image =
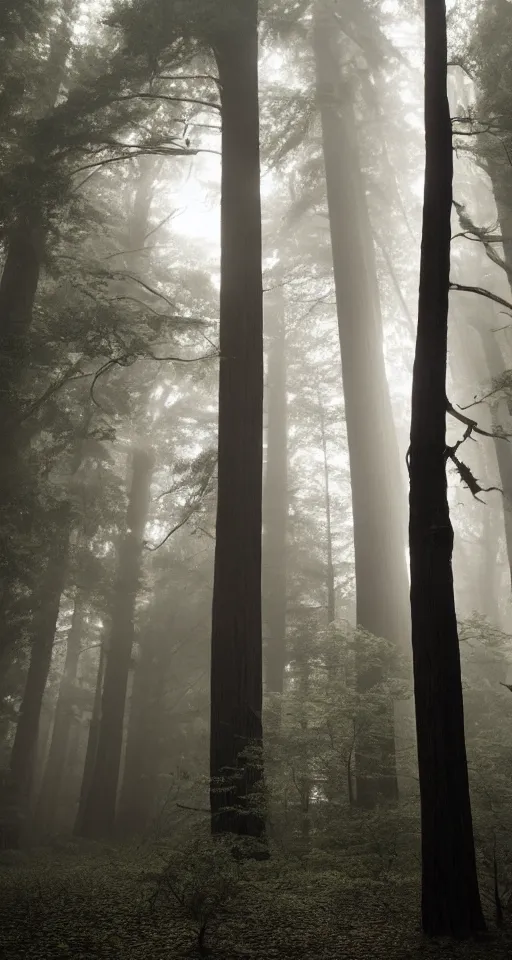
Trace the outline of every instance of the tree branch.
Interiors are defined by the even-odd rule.
[[[450,290],[453,290],[463,292],[471,292],[487,298],[505,307],[512,312],[512,303],[492,293],[485,288],[462,284],[458,283],[450,282]]]

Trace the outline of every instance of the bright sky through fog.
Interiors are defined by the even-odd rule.
[[[192,238],[199,239],[212,246],[220,246],[220,160],[215,156],[204,154],[192,161],[191,169],[177,186],[172,198],[173,204],[179,211],[173,219],[173,231]],[[271,194],[275,183],[275,177],[269,172],[262,172],[261,193],[263,200]],[[213,189],[208,190],[205,184],[209,184]]]

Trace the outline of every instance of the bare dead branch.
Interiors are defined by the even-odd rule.
[[[479,435],[495,439],[503,439],[507,440],[511,435],[486,431],[483,428],[479,427],[477,422],[466,416],[459,410],[455,409],[447,398],[446,405],[447,412],[464,425],[470,430],[465,439],[469,439],[473,432]]]
[[[485,288],[474,286],[451,282],[450,285],[450,290],[475,293],[478,295],[485,297],[505,307],[512,312],[512,303],[487,290]]]

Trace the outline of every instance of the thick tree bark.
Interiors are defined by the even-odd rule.
[[[5,490],[4,483],[15,470],[20,437],[17,419],[20,403],[15,393],[27,364],[28,335],[31,327],[34,303],[39,281],[46,230],[44,206],[38,195],[47,175],[43,158],[34,157],[34,162],[26,165],[26,170],[18,170],[19,182],[23,180],[22,173],[31,184],[35,199],[26,204],[24,196],[13,216],[13,224],[6,237],[7,254],[0,282],[0,441],[2,445],[2,469],[0,475],[0,505],[12,494],[12,481]],[[53,109],[62,83],[66,76],[66,64],[71,42],[71,17],[75,0],[63,0],[61,21],[56,25],[51,38],[43,86],[37,107],[32,106],[32,116],[36,119]]]
[[[286,569],[288,506],[288,486],[286,364],[286,342],[284,305],[281,298],[271,311],[268,354],[268,408],[267,463],[264,498],[264,532],[263,549],[264,617],[268,632],[266,647],[266,688],[271,693],[282,694],[286,661],[286,624],[287,602]]]
[[[225,832],[260,837],[264,834],[264,817],[257,811],[247,811],[245,797],[261,776],[261,770],[241,759],[240,753],[250,744],[262,744],[262,642],[261,597],[263,356],[258,77],[258,0],[233,0],[224,31],[217,36],[214,46],[221,86],[222,122],[220,352],[218,463],[218,495],[212,620],[210,768],[211,780],[211,826],[213,834]],[[226,789],[218,789],[220,779]]]
[[[340,343],[352,493],[357,601],[357,625],[373,635],[392,641],[403,651],[407,651],[409,634],[408,582],[405,554],[405,531],[400,501],[402,483],[396,438],[384,362],[382,332],[371,230],[362,181],[349,92],[340,75],[337,28],[329,4],[322,1],[317,6],[314,29],[318,105],[320,110]],[[358,803],[366,807],[374,806],[379,796],[393,800],[397,795],[396,767],[393,728],[393,706],[390,702],[384,709],[379,721],[368,734],[369,743],[359,739],[356,766]],[[382,679],[382,670],[368,667],[360,659],[358,670],[358,691],[367,695]],[[378,743],[380,770],[375,768],[369,739]]]
[[[48,561],[34,605],[34,614],[31,626],[31,649],[30,662],[10,762],[10,768],[19,798],[20,809],[26,817],[30,807],[32,792],[35,756],[37,745],[42,702],[50,668],[55,634],[61,599],[67,577],[71,513],[70,504],[64,504],[55,520],[55,527],[52,531]]]
[[[84,836],[97,839],[113,835],[122,748],[125,706],[134,635],[135,607],[139,585],[144,530],[147,518],[151,478],[153,469],[153,456],[145,450],[135,450],[133,457],[133,469],[126,523],[126,531],[120,546],[118,573],[113,602],[111,625],[108,643],[102,701],[101,719],[95,763],[89,792],[86,800],[81,831]]]
[[[412,636],[421,809],[422,851],[422,927],[428,935],[468,936],[485,928],[477,880],[465,741],[460,659],[452,573],[453,532],[449,514],[446,473],[446,374],[453,162],[451,125],[446,83],[447,69],[446,16],[444,0],[425,0],[425,98],[426,162],[418,325],[413,380],[410,458],[410,540]]]
[[[21,214],[7,236],[7,254],[0,282],[0,447],[1,451],[0,478],[0,592],[5,606],[9,606],[12,585],[21,572],[13,545],[22,526],[30,526],[32,491],[27,491],[23,472],[20,467],[20,451],[23,444],[23,431],[18,421],[19,403],[17,391],[26,363],[28,333],[31,325],[33,306],[39,278],[41,253],[41,232],[38,214],[32,209]],[[2,641],[7,631],[4,626]]]
[[[83,621],[83,601],[78,595],[75,599],[72,620],[67,640],[66,656],[62,678],[60,683],[49,750],[45,768],[35,815],[37,826],[43,830],[51,831],[55,826],[63,778],[66,767],[71,733],[74,722],[74,694],[81,648]]]

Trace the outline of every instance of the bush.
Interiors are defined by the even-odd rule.
[[[156,884],[151,900],[153,908],[159,901],[173,899],[193,923],[197,939],[197,946],[202,954],[207,952],[204,942],[207,930],[220,921],[222,912],[237,896],[241,887],[240,861],[233,857],[233,840],[224,838],[212,838],[204,836],[184,844],[174,850],[169,861],[161,873],[150,877]]]

